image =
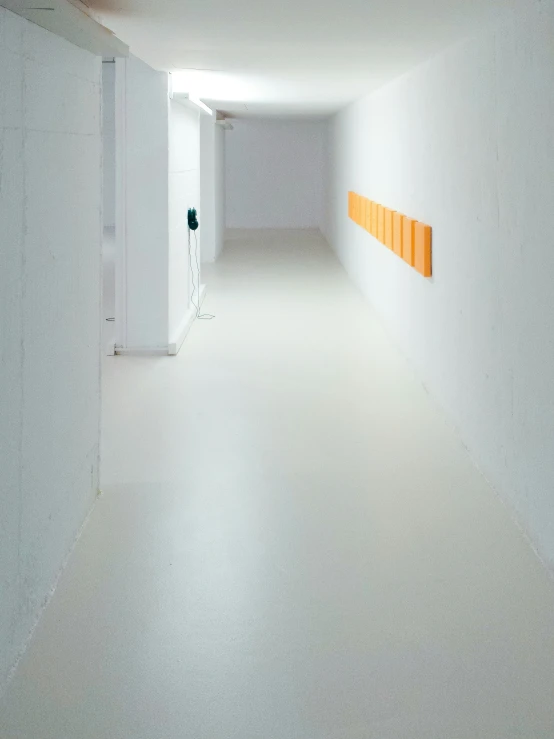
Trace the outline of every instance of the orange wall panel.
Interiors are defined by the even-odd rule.
[[[356,223],[370,233],[425,277],[432,277],[432,231],[431,227],[372,201],[352,191],[348,191],[348,216]]]
[[[403,250],[402,246],[403,242],[403,224],[402,220],[403,218],[402,214],[395,211],[393,219],[393,250],[399,257],[403,257]]]
[[[395,212],[387,208],[385,210],[385,244],[389,249],[393,250],[393,221]]]
[[[370,234],[371,232],[371,228],[372,206],[372,201],[368,200],[367,201],[366,206],[366,211],[365,228]]]
[[[372,202],[372,206],[371,229],[371,234],[377,239],[378,225],[378,205],[376,202]]]
[[[380,242],[384,244],[385,232],[385,209],[380,203],[377,207],[377,237]]]
[[[414,233],[415,221],[405,215],[402,220],[403,222],[403,250],[402,257],[410,266],[414,267]]]
[[[360,194],[360,211],[358,215],[358,226],[365,226],[365,198],[363,198]]]
[[[415,232],[414,266],[417,271],[425,277],[432,277],[431,249],[431,227],[425,224],[419,222],[415,222],[414,232]]]

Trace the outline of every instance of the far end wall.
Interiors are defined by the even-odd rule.
[[[267,119],[247,119],[233,121],[234,129],[226,134],[226,224],[228,228],[320,228],[323,216],[323,147],[325,124],[321,122],[292,122]]]

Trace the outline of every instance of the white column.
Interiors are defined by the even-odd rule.
[[[168,351],[168,244],[169,234],[168,211],[168,136],[169,132],[168,75],[154,70],[135,57],[119,61],[116,70],[116,186],[117,190],[116,219],[117,254],[116,259],[116,320],[117,328],[116,351]]]

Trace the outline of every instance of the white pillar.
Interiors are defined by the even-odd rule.
[[[224,129],[216,123],[215,118],[202,116],[200,132],[201,169],[200,173],[201,203],[202,253],[202,262],[212,262],[216,260],[220,253],[223,246],[225,222],[224,163],[225,141],[224,137],[225,133]]]
[[[168,339],[168,75],[154,70],[135,57],[118,61],[116,71],[116,351],[167,351]]]

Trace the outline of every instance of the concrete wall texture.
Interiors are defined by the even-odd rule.
[[[324,124],[319,122],[291,122],[268,119],[233,120],[234,130],[226,135],[226,225],[230,228],[319,228],[322,220],[323,196],[323,162]]]
[[[0,429],[0,688],[25,644],[98,490],[100,393],[101,197],[101,60],[0,7],[0,329],[0,363],[2,395]]]
[[[496,24],[338,114],[330,125],[328,145],[328,220],[324,229],[350,276],[367,296],[430,391],[449,414],[478,465],[513,508],[543,557],[554,566],[554,394],[550,369],[554,366],[553,314],[554,234],[554,149],[552,131],[554,116],[554,5],[534,0],[524,10],[508,13]],[[348,189],[432,225],[434,278],[425,280],[346,217]]]

